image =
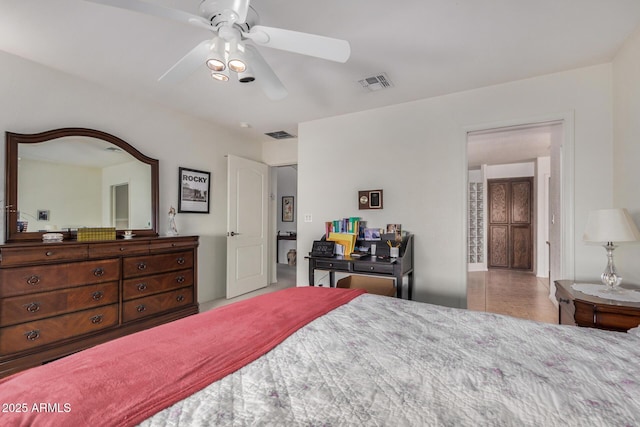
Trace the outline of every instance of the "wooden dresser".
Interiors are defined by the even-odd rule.
[[[640,303],[628,302],[605,299],[582,293],[571,288],[573,281],[565,280],[555,281],[556,287],[556,296],[559,307],[559,323],[617,331],[623,332],[640,325]]]
[[[0,245],[0,378],[33,366],[39,365],[118,337],[178,319],[198,312],[197,295],[197,255],[198,237],[193,236],[155,237],[100,242],[20,243]]]

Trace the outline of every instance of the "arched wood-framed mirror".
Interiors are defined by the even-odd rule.
[[[120,138],[101,131],[83,128],[63,128],[35,134],[6,133],[6,166],[5,173],[6,219],[5,240],[11,242],[40,240],[45,232],[62,233],[65,240],[72,239],[74,230],[81,227],[116,227],[118,237],[126,229],[131,230],[137,236],[158,236],[159,192],[159,160],[148,157]]]

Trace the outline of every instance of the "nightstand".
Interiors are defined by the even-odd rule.
[[[624,332],[640,324],[640,303],[611,300],[589,295],[573,290],[571,286],[574,282],[570,280],[555,281],[556,287],[556,295],[559,305],[559,323],[587,327]],[[639,289],[630,285],[628,289]]]

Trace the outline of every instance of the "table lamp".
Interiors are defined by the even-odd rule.
[[[601,281],[606,287],[605,292],[621,292],[619,286],[622,281],[622,277],[617,274],[613,259],[613,251],[617,246],[613,243],[630,242],[640,240],[640,232],[637,227],[632,218],[626,209],[604,209],[589,212],[587,224],[583,237],[583,241],[602,243],[606,251],[608,262],[606,267],[601,276]]]

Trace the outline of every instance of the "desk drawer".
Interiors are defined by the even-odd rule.
[[[58,292],[49,292],[24,295],[0,300],[0,326],[5,326],[27,322],[57,315],[115,303],[118,303],[118,281],[107,283],[66,289]]]
[[[392,264],[364,263],[355,263],[354,266],[354,271],[361,272],[375,273],[388,274],[393,274],[394,270],[394,266]]]
[[[124,302],[123,315],[123,322],[127,322],[135,320],[158,313],[194,303],[193,302],[193,286],[172,291]]]
[[[47,344],[109,327],[118,324],[118,304],[101,307],[70,314],[40,320],[0,329],[0,354],[4,355],[34,348]]]
[[[337,260],[333,261],[325,260],[315,260],[315,267],[318,269],[341,270],[339,271],[350,271],[349,266],[349,261],[341,261]]]

